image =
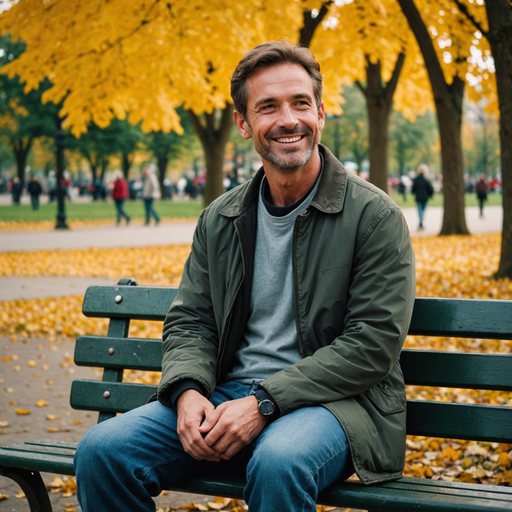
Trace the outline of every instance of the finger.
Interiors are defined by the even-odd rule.
[[[222,414],[222,409],[213,409],[207,413],[202,423],[199,428],[199,431],[204,434],[211,431],[211,430],[217,423]]]

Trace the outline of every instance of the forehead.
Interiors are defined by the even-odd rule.
[[[287,63],[258,69],[248,78],[246,83],[248,95],[247,101],[248,105],[252,105],[261,98],[266,97],[270,98],[289,94],[293,95],[302,94],[307,94],[314,98],[314,90],[311,78],[305,69],[300,65]]]

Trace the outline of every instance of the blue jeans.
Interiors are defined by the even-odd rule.
[[[150,219],[152,215],[157,223],[161,220],[160,219],[158,215],[154,209],[153,206],[154,199],[152,198],[144,198],[143,201],[144,201],[145,213],[145,223],[149,225]]]
[[[417,202],[417,206],[419,218],[420,226],[422,226],[424,217],[425,210],[426,210],[427,203],[426,201],[424,202]]]
[[[123,199],[115,199],[116,210],[117,214],[117,224],[119,224],[121,220],[121,217],[124,217],[128,222],[130,219],[129,215],[125,212],[123,207],[125,200]]]
[[[284,416],[265,428],[261,435],[229,461],[214,462],[198,461],[185,453],[177,434],[177,413],[172,409],[156,401],[99,424],[90,430],[79,444],[75,457],[75,467],[78,489],[78,500],[84,512],[139,511],[156,511],[152,497],[176,484],[182,479],[204,473],[228,470],[246,472],[247,480],[244,496],[251,512],[269,512],[274,510],[315,511],[317,493],[338,479],[346,479],[354,472],[348,442],[340,424],[331,412],[321,406],[302,408]],[[218,386],[210,399],[215,406],[226,401],[244,397],[250,393],[251,386],[231,382]]]

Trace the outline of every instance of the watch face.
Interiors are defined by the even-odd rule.
[[[271,415],[274,411],[274,405],[272,401],[268,400],[263,400],[259,402],[259,409],[260,413],[266,416]]]

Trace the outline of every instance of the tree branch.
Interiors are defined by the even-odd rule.
[[[488,33],[488,32],[483,29],[481,25],[468,10],[466,5],[459,0],[453,0],[454,2],[457,6],[460,12],[466,16],[471,22],[479,32],[480,32],[488,39],[489,34]]]
[[[199,117],[191,110],[187,110],[188,114],[190,118],[195,131],[199,138],[204,148],[207,146],[207,138],[206,131],[204,127],[201,123]]]
[[[405,54],[402,52],[399,53],[392,75],[390,79],[387,83],[385,87],[385,99],[386,103],[391,102],[397,86],[399,78],[405,59]]]
[[[299,42],[300,46],[309,47],[317,27],[318,27],[325,17],[333,0],[326,0],[322,5],[317,16],[314,19],[311,15],[311,11],[303,11],[303,20],[304,22],[299,34]]]
[[[234,105],[228,102],[225,107],[222,111],[221,119],[218,131],[218,139],[220,145],[224,145],[227,141],[229,137],[233,123],[233,115]]]
[[[367,92],[366,88],[362,85],[360,81],[356,80],[354,83],[363,94],[366,98]]]

